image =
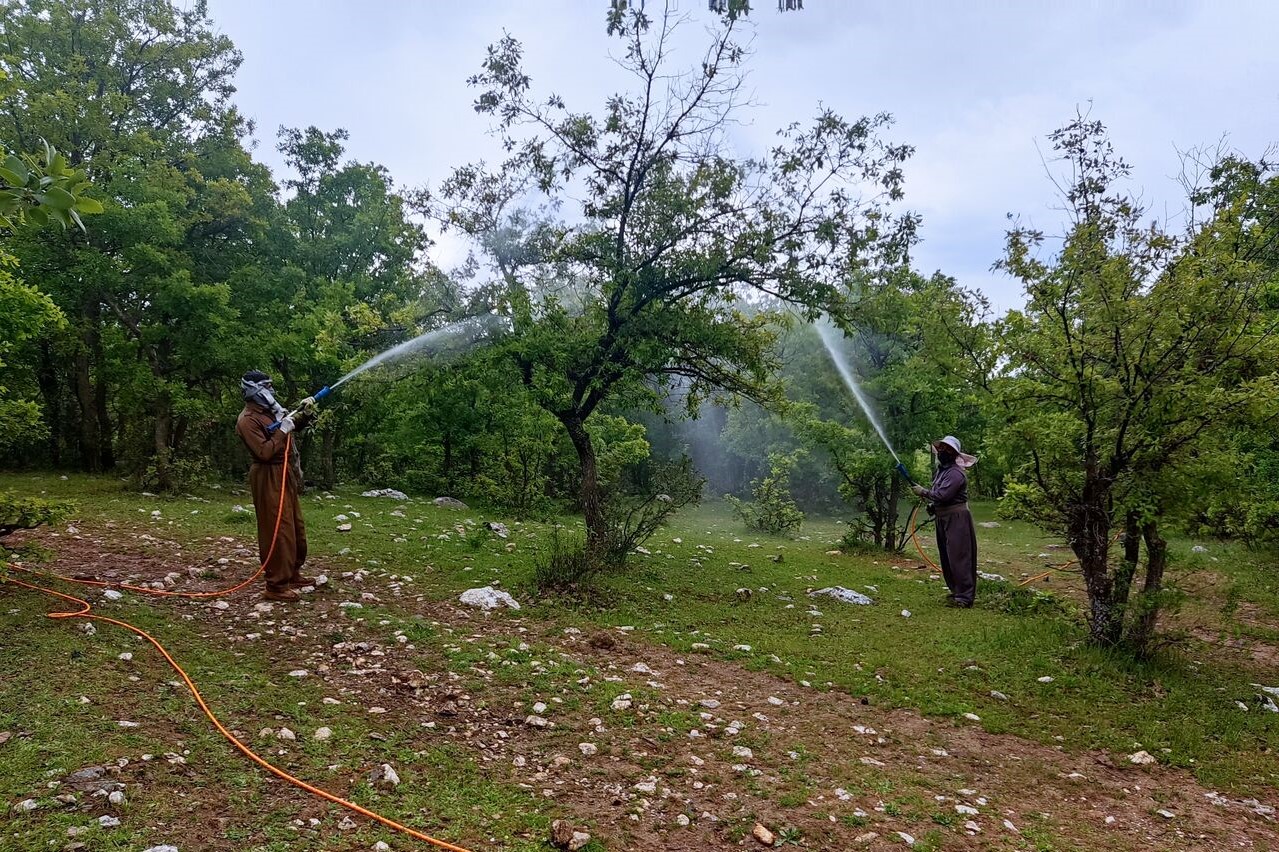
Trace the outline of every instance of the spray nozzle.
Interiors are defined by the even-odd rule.
[[[912,485],[916,485],[917,484],[908,471],[903,462],[899,461],[895,467],[895,470],[908,482]]]
[[[329,396],[332,392],[331,386],[324,386],[310,398],[317,402]],[[273,433],[279,429],[282,421],[277,421],[268,426],[268,432]],[[295,416],[300,410],[296,409],[287,415],[289,418]]]

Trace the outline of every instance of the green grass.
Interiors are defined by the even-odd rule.
[[[942,719],[976,712],[988,731],[1010,733],[1071,750],[1106,749],[1121,755],[1143,748],[1167,764],[1189,768],[1206,786],[1249,794],[1279,786],[1279,726],[1274,715],[1237,709],[1235,699],[1250,700],[1253,681],[1277,686],[1274,673],[1244,656],[1191,639],[1145,662],[1089,647],[1076,601],[1077,576],[1053,575],[1050,601],[983,580],[976,609],[960,611],[943,608],[944,586],[909,555],[828,555],[844,528],[832,519],[809,522],[796,541],[750,534],[719,505],[685,513],[646,545],[652,555],[633,557],[627,572],[603,578],[588,602],[538,598],[532,586],[532,560],[549,533],[548,524],[512,524],[509,541],[482,534],[484,520],[506,520],[477,509],[461,512],[359,497],[344,489],[332,499],[310,494],[304,501],[312,551],[330,574],[363,569],[406,576],[405,597],[367,606],[357,617],[388,632],[403,630],[423,653],[441,653],[448,668],[464,676],[481,658],[500,677],[530,682],[530,695],[575,682],[573,670],[542,650],[467,646],[410,617],[413,595],[444,600],[471,586],[498,583],[526,603],[531,615],[569,628],[633,626],[637,635],[687,653],[705,653],[811,685],[813,689],[841,689],[880,706],[912,708]],[[13,593],[0,591],[0,629],[28,659],[61,673],[53,681],[26,668],[0,686],[0,729],[32,730],[33,736],[0,749],[0,793],[14,797],[47,767],[79,765],[109,757],[106,750],[141,747],[64,697],[68,682],[81,675],[107,692],[123,687],[86,658],[80,635],[33,620],[27,602],[14,615]],[[230,511],[249,497],[228,487],[179,498],[143,498],[104,478],[5,475],[0,488],[77,500],[77,519],[116,522],[121,535],[144,532],[184,540],[230,535],[251,538],[250,516]],[[1275,641],[1263,620],[1279,616],[1279,594],[1272,554],[1209,541],[1207,553],[1192,553],[1193,542],[1174,539],[1172,579],[1201,593],[1187,602],[1183,616],[1229,636]],[[510,838],[514,848],[547,818],[523,792],[487,781],[460,754],[445,749],[430,754],[449,782],[403,812],[426,812],[448,824]],[[217,705],[232,717],[259,718],[265,713],[317,713],[316,685],[268,682],[264,662],[206,646],[178,621],[162,627],[203,678],[215,685]],[[1068,556],[1051,538],[1024,524],[1003,522],[998,529],[979,529],[982,568],[1016,580]],[[178,720],[187,738],[252,793],[262,784],[209,736],[182,693],[160,689],[158,708],[147,695],[147,714]],[[622,686],[597,682],[594,689],[562,693],[572,708],[602,713]],[[870,593],[877,605],[861,608],[807,595],[807,590],[838,584]],[[892,806],[935,825],[929,803],[911,801],[910,785],[885,781]],[[681,737],[696,718],[672,713],[661,723]],[[505,816],[485,824],[474,818],[473,801]],[[339,534],[333,517],[348,513],[353,531]],[[357,736],[366,719],[334,720]],[[139,688],[153,691],[169,677],[157,672]],[[535,656],[548,664],[530,679],[527,664]],[[138,621],[162,617],[139,605]],[[505,667],[486,658],[491,652],[515,665]],[[744,602],[735,593],[740,586],[754,590]],[[63,834],[53,827],[39,845]]]

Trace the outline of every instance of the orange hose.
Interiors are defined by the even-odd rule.
[[[251,761],[275,776],[313,795],[380,823],[391,829],[450,852],[471,852],[466,849],[420,832],[297,778],[272,764],[257,754],[226,728],[209,707],[193,680],[160,642],[142,629],[122,620],[94,614],[88,601],[54,590],[9,577],[2,577],[4,581],[74,603],[82,607],[74,611],[46,613],[50,619],[82,618],[112,624],[134,633],[151,643],[183,680],[200,708],[219,733]],[[237,592],[262,573],[274,552],[283,511],[284,492],[287,482],[289,453],[291,448],[291,434],[286,439],[284,464],[282,468],[281,497],[271,544],[267,557],[250,579],[228,589],[216,592],[190,593],[169,592],[132,586],[49,575],[58,579],[94,586],[112,586],[155,595],[186,597],[209,597]],[[35,573],[10,563],[8,567]]]

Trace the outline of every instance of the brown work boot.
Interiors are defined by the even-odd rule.
[[[285,588],[278,590],[273,590],[269,589],[263,593],[262,598],[267,601],[286,602],[296,602],[301,600],[301,596],[293,589]]]
[[[301,575],[297,575],[291,579],[285,584],[287,588],[296,589],[311,586],[315,586],[315,578]]]

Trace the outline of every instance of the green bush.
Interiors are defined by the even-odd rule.
[[[768,475],[752,483],[752,502],[747,503],[730,495],[725,497],[733,506],[734,512],[749,528],[771,534],[792,536],[798,534],[805,516],[791,496],[789,484],[790,474],[803,451],[796,451],[788,454],[777,453],[770,455],[770,471]]]

